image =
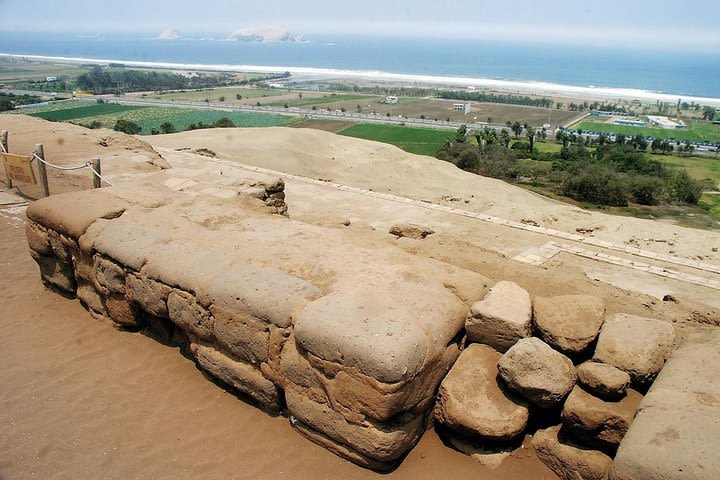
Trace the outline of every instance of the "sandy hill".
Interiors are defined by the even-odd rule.
[[[720,262],[720,254],[712,249],[720,246],[720,233],[685,228],[665,223],[593,212],[546,198],[502,181],[465,172],[448,163],[430,157],[411,154],[391,145],[346,137],[318,130],[275,127],[269,128],[196,130],[170,135],[145,137],[154,147],[176,149],[210,149],[221,158],[269,169],[410,198],[449,205],[517,221],[524,221],[545,227],[571,232],[578,230],[593,231],[596,237],[611,241],[624,242],[643,248],[657,249],[661,252],[686,256],[708,261]]]

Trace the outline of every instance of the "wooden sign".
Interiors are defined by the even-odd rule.
[[[27,156],[16,155],[12,154],[2,153],[6,174],[10,179],[25,183],[38,184],[33,170],[31,166],[31,158]]]

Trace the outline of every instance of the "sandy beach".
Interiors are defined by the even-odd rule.
[[[653,102],[661,101],[674,104],[680,98],[687,102],[693,102],[705,105],[720,106],[720,99],[714,98],[655,92],[631,88],[586,87],[544,82],[516,81],[482,78],[407,74],[377,71],[347,70],[292,66],[209,64],[137,61],[133,60],[6,54],[0,52],[0,57],[18,58],[76,64],[91,63],[104,65],[118,63],[133,67],[185,70],[215,72],[259,72],[277,74],[288,72],[298,79],[306,78],[333,80],[350,78],[380,82],[400,82],[408,86],[419,84],[466,88],[470,87],[505,92],[552,96],[552,97],[612,100],[620,99]]]

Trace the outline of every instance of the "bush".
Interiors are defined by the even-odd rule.
[[[573,174],[567,176],[562,186],[562,194],[580,201],[586,201],[601,205],[616,206],[628,206],[628,186],[626,181],[616,173],[606,169],[588,167]]]
[[[231,128],[236,127],[234,123],[230,118],[226,117],[222,117],[214,122],[212,125],[213,128]]]
[[[664,183],[658,178],[646,176],[637,176],[632,179],[630,183],[630,191],[636,203],[643,205],[656,205],[660,202],[660,198],[664,188]]]
[[[82,126],[89,129],[99,129],[103,127],[103,123],[98,120],[94,120],[87,124],[79,124]]]
[[[518,160],[511,150],[499,144],[492,144],[485,147],[482,152],[478,171],[481,175],[496,178],[515,178],[519,175],[520,168]]]
[[[175,127],[172,123],[168,122],[165,122],[160,125],[160,131],[164,134],[169,134],[176,133],[177,131]]]
[[[690,177],[687,172],[684,170],[673,175],[669,182],[671,200],[677,201],[690,204],[696,204],[698,203],[703,192],[703,184],[700,182]]]
[[[478,150],[474,148],[467,148],[462,151],[459,156],[457,160],[457,165],[460,169],[471,172],[478,173],[478,169],[480,165],[480,154]]]
[[[135,122],[130,120],[122,119],[118,119],[114,127],[114,130],[133,135],[138,134],[142,131],[142,127]]]
[[[530,144],[527,142],[518,141],[514,143],[510,146],[511,150],[514,150],[524,152],[530,152]]]

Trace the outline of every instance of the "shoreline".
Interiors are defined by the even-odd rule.
[[[295,75],[306,75],[332,79],[355,78],[374,81],[388,81],[420,83],[457,88],[477,87],[539,95],[557,96],[568,95],[583,98],[623,99],[630,100],[659,101],[675,103],[679,100],[720,107],[720,98],[693,96],[656,92],[631,88],[597,87],[586,87],[534,81],[517,81],[455,76],[444,76],[395,73],[373,70],[346,70],[310,67],[216,64],[204,64],[138,61],[132,60],[30,55],[0,53],[0,57],[46,61],[53,61],[73,63],[97,63],[101,64],[120,63],[132,67],[245,73],[256,72],[281,73],[288,72]]]

